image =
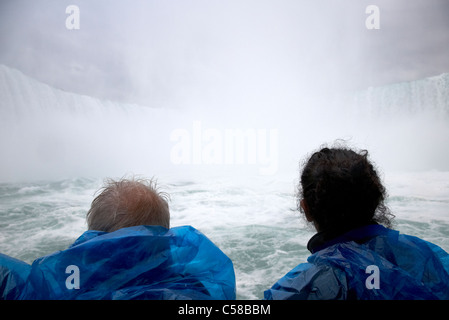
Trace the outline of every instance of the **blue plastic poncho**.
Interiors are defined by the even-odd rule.
[[[187,226],[168,229],[155,226],[136,226],[111,232],[87,231],[67,249],[37,259],[30,265],[4,255],[0,255],[0,298],[5,299],[235,299],[235,277],[233,265],[230,259],[204,235],[192,227]]]
[[[308,258],[308,263],[300,264],[288,273],[263,294],[265,299],[302,299],[307,300],[352,299],[449,299],[449,255],[438,246],[413,236],[404,235],[379,225],[368,225],[352,231],[326,242],[316,241],[320,234],[315,239],[315,247],[310,248],[313,254]]]

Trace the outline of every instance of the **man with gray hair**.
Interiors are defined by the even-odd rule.
[[[41,300],[58,299],[183,299],[204,299],[227,300],[236,298],[235,275],[232,261],[213,243],[201,232],[190,226],[182,226],[170,228],[170,216],[168,204],[168,194],[159,191],[154,180],[130,179],[123,179],[118,181],[108,180],[100,194],[93,201],[87,215],[88,231],[84,232],[69,248],[37,259],[31,265],[13,258],[0,254],[0,299],[37,299]]]
[[[87,215],[88,230],[93,230],[111,232],[126,227],[141,225],[159,225],[170,229],[170,216],[168,203],[169,195],[164,192],[159,192],[156,182],[152,180],[136,179],[124,179],[117,181],[109,179],[102,191],[93,201]]]

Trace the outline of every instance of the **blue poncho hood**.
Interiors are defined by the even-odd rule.
[[[320,234],[309,240],[309,249],[313,254],[308,258],[307,263],[300,264],[288,273],[263,294],[266,299],[302,299],[306,300],[351,299],[449,299],[449,255],[438,246],[413,236],[405,235],[382,226],[373,224],[361,227],[328,241],[320,241]],[[374,279],[378,282],[373,287]]]
[[[0,298],[7,299],[235,299],[235,276],[232,261],[202,233],[190,226],[177,227],[169,229],[156,226],[136,226],[111,232],[87,231],[67,249],[37,259],[30,265],[4,255],[0,255]]]

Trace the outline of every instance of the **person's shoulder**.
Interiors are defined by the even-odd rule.
[[[421,252],[425,253],[430,256],[430,255],[434,256],[440,260],[449,274],[449,253],[442,248],[438,245],[434,243],[415,236],[404,234],[400,234],[400,240],[401,242],[410,246]]]
[[[401,233],[398,238],[398,242],[403,245],[412,247],[424,251],[431,252],[436,254],[440,257],[443,257],[448,255],[448,253],[441,248],[441,247],[436,244],[416,236]]]
[[[270,289],[264,292],[264,300],[328,300],[343,299],[346,295],[347,289],[345,286],[346,281],[344,272],[339,272],[333,269],[332,266],[325,264],[301,263],[289,272],[272,286]]]

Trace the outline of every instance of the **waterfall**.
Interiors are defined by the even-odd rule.
[[[398,115],[412,115],[423,116],[424,114],[431,115],[437,118],[449,118],[449,72],[444,74],[415,81],[397,83],[386,86],[370,88],[355,94],[353,99],[354,107],[358,109],[364,109],[363,113],[378,117],[388,117]]]
[[[175,119],[172,112],[168,110],[102,100],[53,88],[6,66],[0,66],[0,144],[2,151],[0,162],[0,179],[53,179],[77,176],[94,176],[154,173],[158,171],[162,163],[169,159],[163,155],[169,153],[167,142],[163,137],[168,136]]]
[[[0,145],[2,152],[0,163],[0,180],[52,179],[82,176],[122,176],[127,174],[158,175],[162,173],[187,174],[204,170],[215,171],[219,167],[270,174],[288,168],[287,172],[296,174],[299,159],[322,144],[341,138],[350,140],[358,147],[368,149],[379,165],[397,170],[449,170],[449,74],[364,90],[333,101],[324,101],[310,97],[291,105],[258,110],[254,105],[243,111],[238,109],[213,115],[221,106],[210,106],[208,112],[201,113],[188,107],[172,109],[108,101],[60,90],[35,80],[12,68],[0,64]]]

